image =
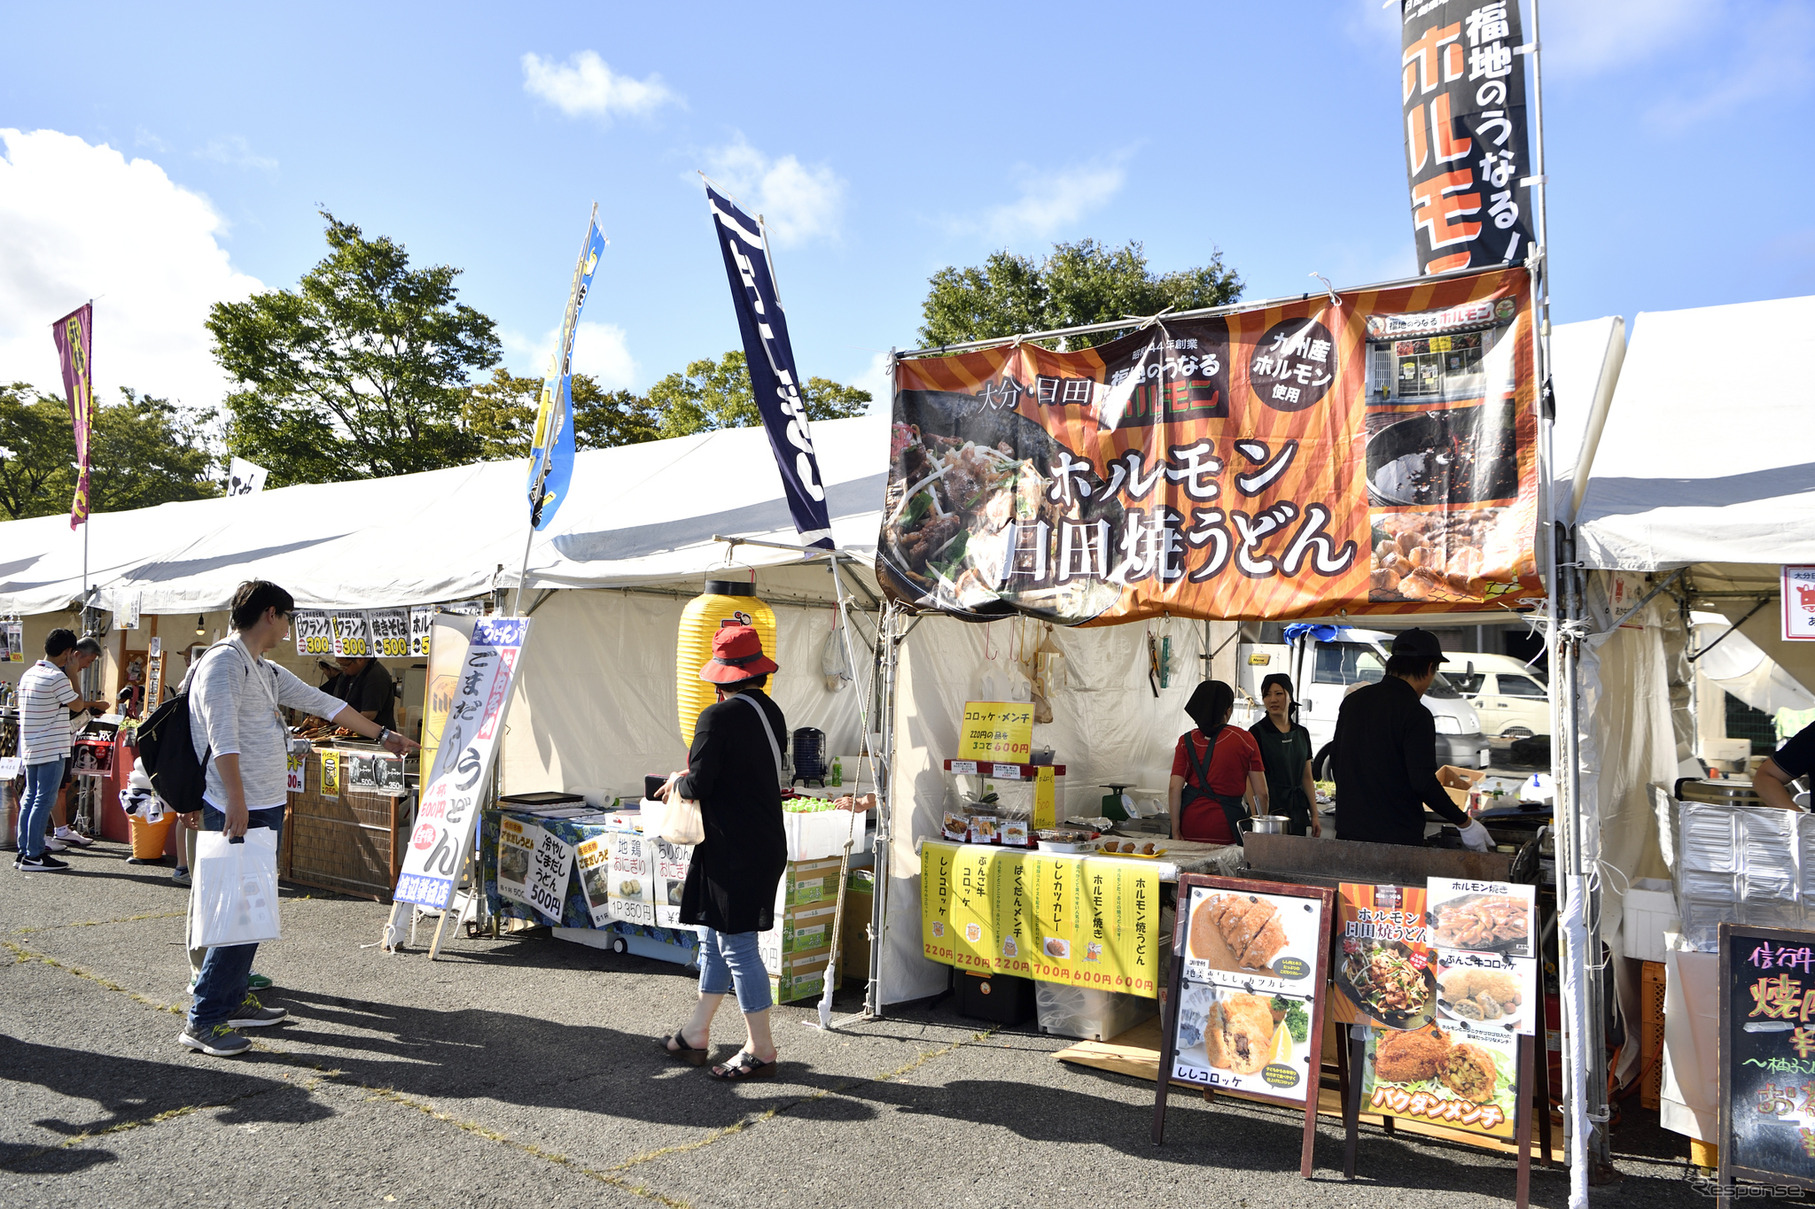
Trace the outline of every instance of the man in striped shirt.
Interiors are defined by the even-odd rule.
[[[107,702],[82,700],[64,670],[77,649],[78,639],[72,631],[61,628],[52,631],[45,641],[46,657],[25,672],[20,681],[22,759],[25,767],[26,787],[20,810],[17,839],[19,854],[14,867],[28,872],[68,870],[69,865],[45,851],[46,823],[71,751],[70,716],[91,709],[104,713]]]

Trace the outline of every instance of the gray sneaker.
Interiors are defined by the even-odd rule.
[[[191,877],[190,870],[186,868],[178,868],[173,871],[171,880],[176,886],[183,887],[187,887],[191,885]]]
[[[251,1048],[251,1043],[228,1025],[220,1024],[198,1033],[193,1025],[186,1026],[178,1038],[179,1043],[189,1048],[214,1056],[228,1057],[241,1055]]]
[[[249,993],[228,1023],[231,1028],[262,1027],[278,1024],[287,1017],[287,1010],[282,1008],[268,1008],[263,1006],[256,996]]]

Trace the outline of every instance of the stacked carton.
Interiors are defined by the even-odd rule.
[[[778,889],[772,930],[759,934],[759,949],[770,978],[772,995],[779,1004],[822,994],[837,905],[837,886],[840,857],[789,862]]]

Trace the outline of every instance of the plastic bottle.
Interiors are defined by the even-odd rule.
[[[843,781],[841,760],[837,757],[833,758],[830,771],[830,785],[835,788],[842,786]]]

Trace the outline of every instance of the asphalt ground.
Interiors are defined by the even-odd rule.
[[[239,1059],[206,1058],[175,1043],[188,1001],[181,927],[187,892],[170,885],[167,869],[127,866],[122,845],[68,854],[76,873],[31,875],[0,868],[0,1207],[92,1205],[526,1206],[1025,1205],[1155,1206],[1187,1199],[1237,1206],[1470,1206],[1512,1203],[1512,1161],[1465,1147],[1365,1132],[1355,1182],[1342,1180],[1339,1127],[1321,1126],[1313,1181],[1297,1176],[1301,1116],[1281,1109],[1174,1093],[1163,1148],[1150,1142],[1153,1085],[1053,1061],[1064,1040],[962,1020],[949,1004],[913,1006],[888,1019],[821,1033],[811,1004],[776,1009],[783,1068],[777,1080],[730,1086],[664,1058],[657,1045],[689,1012],[695,983],[683,968],[547,938],[451,939],[433,964],[421,950],[389,955],[377,947],[387,907],[286,886],[282,940],[262,948],[257,967],[277,980],[265,1001],[290,1009],[290,1023],[254,1032],[255,1050]],[[1593,1204],[1655,1208],[1709,1203],[1692,1181],[1685,1142],[1633,1106],[1614,1137],[1621,1180],[1595,1190]],[[1533,1204],[1567,1205],[1567,1174],[1535,1169]],[[728,1058],[742,1034],[729,1002],[714,1038]]]

